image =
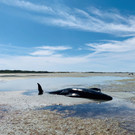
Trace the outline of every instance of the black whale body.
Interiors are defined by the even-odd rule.
[[[50,94],[64,95],[70,97],[80,98],[84,98],[98,100],[104,100],[109,101],[107,100],[112,100],[112,97],[101,92],[101,89],[97,88],[88,88],[90,89],[82,88],[65,88],[67,89],[56,90],[58,91],[47,92]],[[42,95],[43,93],[43,92],[42,88],[40,84],[38,84],[39,95]]]

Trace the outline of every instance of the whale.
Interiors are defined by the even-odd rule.
[[[101,89],[97,88],[67,88],[63,89],[54,91],[48,92],[49,94],[62,95],[69,97],[78,98],[84,98],[96,100],[101,100],[108,101],[113,99],[112,97],[108,95],[101,92]],[[37,82],[38,88],[38,93],[39,91],[38,95],[42,95],[44,92],[41,85],[38,83]]]

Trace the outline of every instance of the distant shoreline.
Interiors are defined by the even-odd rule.
[[[31,78],[43,78],[50,77],[48,78],[53,77],[89,77],[104,76],[110,76],[125,77],[133,77],[131,78],[135,77],[135,73],[123,72],[37,72],[39,71],[35,72],[28,71],[28,72],[25,71],[21,72],[16,72],[12,71],[10,72],[0,72],[0,80],[14,80],[18,79]]]
[[[37,71],[23,70],[0,70],[0,73],[135,73],[135,72],[100,72],[92,71],[86,72],[82,72],[70,71],[72,72],[68,71]]]

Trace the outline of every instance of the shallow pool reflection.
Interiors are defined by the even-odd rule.
[[[49,110],[54,111],[54,110],[61,113],[63,113],[66,115],[63,117],[73,117],[90,118],[97,118],[102,119],[109,118],[116,119],[121,122],[121,126],[122,126],[128,130],[135,132],[134,125],[135,127],[135,105],[131,103],[126,101],[127,100],[118,99],[114,99],[113,101],[97,103],[93,103],[81,104],[69,106],[58,105],[48,106],[41,108],[37,108],[40,110]],[[122,122],[124,122],[124,125],[122,125]]]
[[[12,91],[29,90],[33,91],[37,89],[37,82],[40,83],[45,91],[50,91],[63,88],[72,87],[87,87],[91,86],[95,84],[100,84],[107,83],[111,81],[120,80],[128,77],[123,77],[105,76],[97,76],[95,77],[50,77],[29,79],[12,80],[6,81],[0,81],[0,91]]]
[[[123,100],[117,100],[117,102],[114,98],[114,101],[111,101],[98,103],[93,102],[95,103],[80,104],[76,105],[68,106],[59,105],[49,106],[42,108],[43,109],[56,110],[59,112],[64,112],[66,111],[71,112],[73,113],[69,113],[68,116],[77,116],[85,118],[91,117],[96,118],[104,118],[109,117],[120,116],[124,117],[130,114],[131,117],[131,114],[134,114],[135,117],[134,111],[135,113],[135,105],[134,105],[131,103],[127,102]]]

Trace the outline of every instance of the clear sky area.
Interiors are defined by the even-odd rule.
[[[135,72],[135,0],[0,0],[0,70],[6,70],[4,69],[15,70],[30,70],[57,71],[84,71],[123,72]]]

